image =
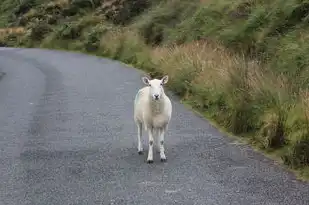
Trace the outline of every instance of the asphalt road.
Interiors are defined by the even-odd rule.
[[[235,144],[207,122],[194,114],[172,97],[173,115],[165,143],[167,159],[167,163],[160,163],[159,154],[155,152],[153,164],[144,163],[148,154],[138,155],[137,150],[136,128],[133,119],[133,103],[136,92],[142,85],[140,78],[142,73],[117,62],[92,56],[65,52],[34,49],[0,49],[0,67],[6,74],[0,82],[0,205],[93,205],[120,205],[124,204],[157,205],[173,204],[190,205],[295,205],[309,204],[309,185],[295,180],[293,176],[261,155],[251,150],[248,146]],[[146,140],[143,146],[147,152]]]

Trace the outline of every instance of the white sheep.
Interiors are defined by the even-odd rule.
[[[134,106],[134,120],[138,129],[137,138],[138,136],[138,153],[143,155],[143,147],[141,142],[142,130],[143,125],[146,132],[148,130],[149,143],[149,147],[148,154],[147,163],[153,163],[153,146],[154,138],[156,138],[157,146],[159,149],[161,162],[165,162],[166,160],[164,145],[164,137],[168,127],[171,118],[172,110],[172,105],[169,97],[165,94],[163,86],[165,84],[168,82],[168,77],[166,74],[161,80],[157,79],[150,79],[146,77],[142,77],[143,83],[147,85],[147,86],[139,90],[135,97]]]

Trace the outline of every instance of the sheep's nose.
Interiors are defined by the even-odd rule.
[[[159,95],[157,94],[154,95],[154,96],[156,100],[159,99]]]

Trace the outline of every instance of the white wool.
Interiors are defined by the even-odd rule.
[[[164,93],[161,100],[156,101],[152,100],[149,96],[149,87],[145,87],[141,89],[140,88],[138,95],[139,95],[135,105],[135,119],[143,123],[145,129],[147,132],[148,127],[160,128],[163,127],[168,124],[171,117],[171,111],[172,107],[169,105],[170,101],[170,99]]]

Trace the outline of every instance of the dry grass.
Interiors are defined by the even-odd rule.
[[[303,90],[305,91],[300,91],[301,95],[300,94],[301,98],[301,102],[303,106],[304,110],[304,113],[307,119],[309,120],[309,91],[307,90]]]
[[[11,34],[24,34],[26,30],[22,27],[14,27],[10,28],[0,28],[0,36],[5,36]]]
[[[231,76],[238,74],[240,69],[248,71],[248,78],[242,80],[246,80],[250,86],[250,90],[253,92],[259,90],[261,86],[265,84],[265,80],[258,63],[246,61],[244,58],[231,53],[221,45],[217,43],[206,41],[193,42],[193,43],[170,47],[157,47],[152,52],[152,59],[155,64],[158,65],[158,69],[160,69],[166,73],[172,78],[183,69],[194,68],[199,73],[192,81],[193,84],[207,87],[217,86],[222,87],[228,86],[231,81]]]
[[[61,8],[67,7],[70,3],[69,0],[55,0],[50,2],[46,5],[49,7],[54,7],[56,5],[60,7]]]

